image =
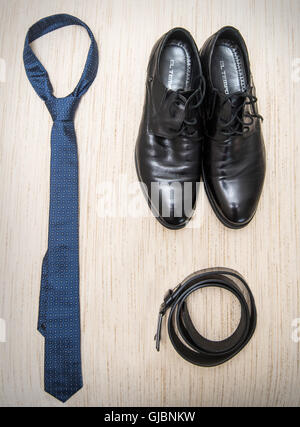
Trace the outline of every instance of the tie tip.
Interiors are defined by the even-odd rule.
[[[45,389],[46,392],[56,399],[63,403],[67,402],[70,398],[76,394],[81,388],[82,390],[82,386],[80,386],[76,388],[71,390],[59,391],[55,392],[57,391],[49,390]]]

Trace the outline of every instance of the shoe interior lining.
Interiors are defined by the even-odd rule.
[[[244,92],[248,86],[247,75],[243,53],[237,44],[230,40],[226,39],[220,39],[215,46],[212,57],[212,80],[214,87],[226,95],[230,95],[239,92]]]
[[[174,91],[190,91],[194,89],[196,84],[196,80],[199,75],[199,71],[195,65],[195,60],[193,60],[194,52],[187,40],[179,40],[175,38],[171,38],[167,43],[162,50],[160,60],[160,76],[164,85],[168,88]]]

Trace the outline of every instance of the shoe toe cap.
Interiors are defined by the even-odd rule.
[[[237,202],[223,203],[222,206],[222,211],[227,220],[234,225],[242,227],[246,225],[250,222],[254,215],[256,210],[257,202],[251,199],[249,200],[245,200],[241,202]]]
[[[219,182],[214,186],[213,197],[217,210],[222,219],[222,216],[225,224],[234,228],[241,228],[249,224],[255,214],[260,197],[262,186],[262,182],[257,182],[255,186],[252,182],[252,186],[248,181],[241,181],[237,180],[232,182]]]
[[[191,189],[187,190],[182,183],[175,183],[162,185],[160,182],[158,193],[156,197],[152,197],[151,202],[155,209],[157,219],[158,219],[161,224],[170,229],[180,229],[185,227],[193,215],[196,199],[196,193]]]

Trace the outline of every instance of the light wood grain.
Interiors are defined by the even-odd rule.
[[[298,406],[300,402],[300,374],[299,345],[292,341],[292,321],[300,316],[299,256],[300,216],[299,102],[300,83],[292,79],[294,59],[300,57],[300,2],[294,0],[29,0],[0,0],[0,57],[6,62],[6,81],[0,84],[0,185],[1,195],[0,218],[0,316],[7,324],[7,343],[0,343],[0,406],[63,406],[43,391],[43,340],[36,330],[41,263],[47,244],[51,116],[28,82],[23,66],[22,53],[26,31],[38,19],[55,13],[66,12],[79,17],[90,26],[99,44],[100,66],[97,79],[80,104],[76,117],[80,162],[80,238],[82,345],[84,388],[64,406],[208,405],[213,406]],[[103,183],[127,179],[130,184],[136,181],[133,154],[143,104],[146,67],[153,43],[165,32],[175,26],[182,26],[191,31],[200,47],[207,37],[227,23],[239,28],[245,37],[249,48],[264,126],[268,163],[267,176],[262,199],[255,220],[242,231],[227,230],[215,217],[202,188],[195,218],[190,228],[177,232],[165,231],[153,217],[101,217]],[[196,367],[183,361],[172,348],[164,327],[161,353],[156,353],[153,340],[157,313],[164,293],[194,271],[213,266],[224,266],[238,270],[246,277],[255,297],[258,311],[258,326],[252,341],[237,357],[220,367],[209,369]],[[60,30],[34,42],[34,48],[49,72],[57,96],[63,96],[71,91],[79,78],[90,42],[83,28],[73,27]],[[212,290],[195,297],[191,303],[196,322],[208,336],[218,339],[231,332],[237,321],[238,309],[227,294]],[[112,195],[117,207],[134,198],[144,207],[145,202],[139,188],[132,196],[115,190]]]

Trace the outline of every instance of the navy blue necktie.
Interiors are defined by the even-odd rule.
[[[88,89],[96,77],[98,66],[98,51],[97,44],[91,31],[83,22],[72,16],[64,14],[59,14],[42,19],[32,26],[27,33],[24,50],[24,62],[27,76],[36,92],[45,102],[54,122],[51,137],[51,164],[48,250],[43,260],[42,271],[38,329],[45,339],[45,362],[44,373],[45,391],[63,402],[67,400],[83,386],[82,380],[80,338],[79,274],[79,253],[78,164],[77,146],[74,125],[74,116],[81,97]],[[42,36],[52,31],[70,25],[79,25],[85,28],[89,35],[91,42],[86,64],[80,80],[73,93],[64,98],[56,98],[53,94],[53,90],[47,72],[35,55],[30,47],[30,43]]]

